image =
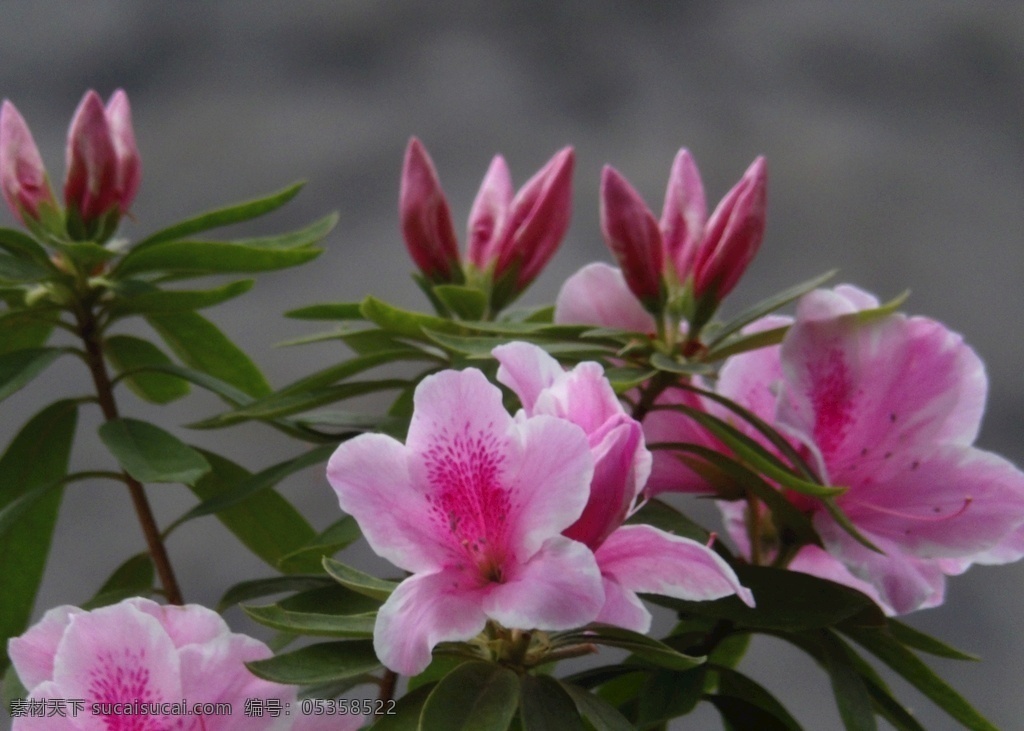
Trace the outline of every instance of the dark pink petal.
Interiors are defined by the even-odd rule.
[[[758,157],[733,189],[723,198],[708,221],[703,241],[696,254],[694,265],[694,295],[702,297],[710,292],[719,300],[725,297],[735,286],[756,254],[764,234],[766,213],[766,164],[763,157]]]
[[[116,171],[116,180],[117,200],[122,214],[128,210],[137,193],[141,179],[141,161],[136,142],[133,128],[130,107],[127,94],[119,88],[113,94],[106,107],[106,114],[117,162]]]
[[[653,318],[631,292],[621,271],[603,263],[591,263],[574,274],[562,285],[556,301],[554,321],[561,324],[582,324],[616,328],[648,334],[654,334],[656,328]]]
[[[502,156],[498,155],[492,160],[470,212],[468,226],[468,243],[467,258],[479,271],[484,271],[495,262],[513,195],[512,182],[508,168]]]
[[[601,575],[591,551],[581,544],[559,535],[546,541],[527,563],[517,565],[505,582],[488,586],[483,606],[488,616],[505,626],[524,629],[565,630],[585,625],[595,619],[604,601]]]
[[[673,535],[647,525],[631,525],[622,527],[610,535],[595,553],[602,574],[627,590],[639,593],[650,593],[693,601],[711,600],[734,594],[750,606],[754,606],[753,594],[743,586],[730,566],[713,550],[693,540]]]
[[[565,371],[557,361],[537,346],[524,342],[514,342],[498,346],[492,350],[492,354],[500,364],[497,375],[498,381],[508,387],[517,395],[527,416],[533,416],[536,401],[543,391],[549,388],[565,376]]]
[[[430,504],[422,488],[413,484],[409,469],[409,455],[404,445],[385,435],[368,434],[343,442],[328,461],[327,479],[338,496],[341,509],[355,518],[373,551],[401,568],[410,571],[436,571],[452,560],[452,549],[447,538],[439,537],[434,523],[428,519]]]
[[[39,206],[44,203],[56,204],[50,188],[42,159],[26,122],[13,104],[4,99],[0,113],[0,187],[11,210],[23,222],[26,215],[34,219],[39,218]]]
[[[118,162],[109,124],[103,102],[95,91],[90,90],[82,99],[72,120],[67,139],[67,173],[64,188],[65,203],[70,207],[74,206],[85,221],[96,219],[118,204],[117,189]]]
[[[686,414],[670,409],[655,409],[644,416],[643,427],[646,443],[650,445],[658,444],[679,443],[693,444],[719,451],[724,450],[720,442],[696,421]],[[644,492],[649,498],[664,492],[711,493],[714,489],[707,479],[689,467],[681,458],[681,453],[667,449],[654,449],[651,473],[647,481]],[[710,411],[710,405],[698,395],[681,389],[669,389],[659,396],[655,403],[659,406],[684,405],[704,411]]]
[[[383,664],[394,671],[404,675],[414,675],[424,670],[430,662],[432,648],[440,642],[469,640],[481,632],[488,620],[481,606],[482,600],[480,585],[469,580],[463,572],[442,571],[438,573],[417,574],[402,582],[379,610],[374,632],[374,650]]]
[[[519,293],[532,282],[555,253],[568,228],[571,216],[572,176],[574,164],[574,152],[570,146],[559,151],[521,188],[512,201],[498,253],[494,276],[496,281],[514,268],[516,272],[515,289]]]
[[[427,152],[418,139],[412,138],[407,146],[401,181],[399,207],[402,234],[408,250],[414,262],[427,278],[436,282],[454,282],[459,265],[458,245],[447,201],[439,182],[434,166]]]
[[[701,178],[695,162],[688,150],[683,148],[677,154],[670,173],[660,225],[664,244],[665,260],[672,265],[679,281],[683,283],[692,272],[697,249],[702,240],[707,216],[705,195]]]
[[[28,690],[53,677],[54,659],[57,649],[72,616],[85,613],[82,609],[65,605],[48,610],[40,620],[19,637],[12,638],[8,644],[8,653],[22,683]]]
[[[658,312],[665,292],[662,278],[664,262],[662,236],[656,220],[640,196],[614,168],[606,165],[602,173],[600,214],[602,232],[609,248],[619,263],[627,285],[648,311]]]

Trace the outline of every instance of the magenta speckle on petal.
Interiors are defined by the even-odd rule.
[[[478,566],[483,577],[491,581],[500,581],[504,555],[506,520],[510,508],[509,497],[500,479],[504,453],[490,426],[473,434],[467,423],[457,435],[443,431],[425,454],[428,479],[436,489],[434,496],[428,499],[431,505],[431,516],[441,530],[449,533],[473,563]]]
[[[832,349],[822,363],[815,364],[818,370],[813,376],[814,387],[812,397],[815,412],[814,439],[824,454],[832,454],[841,444],[852,421],[851,412],[850,376],[841,351],[837,349]]]
[[[150,704],[163,700],[156,696],[151,685],[149,669],[145,665],[145,649],[135,651],[127,647],[117,651],[110,651],[99,658],[99,665],[91,674],[89,687],[91,703],[99,704],[100,713],[109,708],[111,713],[100,715],[107,731],[163,731],[172,727],[167,726],[167,719],[160,716],[117,713],[113,710],[114,704]]]

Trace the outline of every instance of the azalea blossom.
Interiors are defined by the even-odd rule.
[[[604,581],[605,602],[597,621],[644,632],[650,628],[651,616],[637,594],[654,593],[689,600],[711,600],[736,593],[751,606],[754,600],[725,561],[708,547],[687,538],[675,536],[648,525],[623,525],[650,472],[651,456],[644,443],[641,425],[625,413],[599,363],[584,362],[567,373],[556,360],[537,346],[519,341],[496,347],[492,353],[499,362],[498,380],[517,393],[523,408],[517,418],[524,420],[546,414],[576,424],[586,432],[595,465],[588,503],[579,519],[564,531],[565,536],[581,541],[593,550]]]
[[[876,298],[848,285],[830,291],[818,290],[800,300],[796,321],[781,346],[738,355],[724,368],[717,390],[771,423],[801,447],[826,483],[847,488],[835,501],[861,534],[883,552],[872,551],[846,532],[816,500],[788,493],[795,504],[810,514],[828,554],[807,547],[797,558],[793,567],[845,583],[865,582],[888,612],[901,613],[942,603],[946,575],[960,573],[972,563],[1001,563],[1021,558],[1024,523],[1024,474],[1006,460],[972,446],[980,426],[987,384],[981,359],[957,335],[931,319],[894,314],[861,321],[856,312],[879,306]],[[744,543],[743,508],[735,502],[725,509],[732,534]]]
[[[23,222],[40,219],[40,206],[49,205],[56,211],[57,204],[50,186],[41,156],[27,124],[12,102],[5,99],[0,110],[0,187],[11,211]]]
[[[405,444],[383,434],[366,434],[341,444],[329,461],[327,474],[342,509],[356,518],[372,550],[413,575],[402,582],[379,610],[374,633],[374,648],[384,665],[403,674],[417,674],[429,664],[433,647],[439,642],[470,640],[482,631],[489,619],[511,629],[563,630],[584,625],[596,618],[604,602],[600,571],[588,547],[561,534],[578,520],[587,504],[594,463],[585,433],[577,425],[544,414],[515,421],[502,406],[501,391],[478,370],[446,371],[425,378],[415,390],[413,415]]]
[[[462,263],[447,201],[430,156],[420,141],[412,137],[407,148],[402,176],[399,207],[403,237],[412,258],[428,280],[435,283],[460,283],[465,278],[483,277],[492,289],[494,309],[499,309],[525,289],[536,277],[554,254],[568,228],[571,212],[571,188],[574,157],[572,147],[563,148],[515,194],[507,164],[502,156],[494,156],[469,214],[466,262]]]
[[[65,715],[14,717],[12,731],[301,731],[359,728],[361,718],[335,718],[330,726],[321,718],[298,713],[295,687],[265,681],[253,675],[243,663],[272,656],[269,648],[258,640],[232,632],[218,614],[200,605],[163,606],[147,599],[135,598],[89,612],[69,605],[54,608],[24,634],[9,641],[9,655],[23,685],[29,689],[28,701],[51,701],[64,704]],[[247,699],[280,703],[281,715],[248,716],[244,711]],[[196,704],[229,704],[231,714],[213,713],[213,706],[196,708]],[[84,704],[76,713],[68,704],[72,698]]]

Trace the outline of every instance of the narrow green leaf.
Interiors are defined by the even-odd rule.
[[[472,336],[456,335],[436,331],[431,328],[424,328],[424,332],[430,340],[450,351],[472,357],[489,359],[494,348],[509,342],[508,336],[470,335]],[[615,354],[615,349],[584,341],[566,342],[562,341],[552,342],[545,340],[531,340],[537,345],[553,356],[563,356],[578,360],[607,358]]]
[[[743,698],[721,695],[711,695],[706,698],[718,711],[721,715],[727,731],[789,731],[787,724],[765,709]]]
[[[193,483],[210,470],[210,465],[200,454],[173,435],[150,423],[128,418],[120,418],[105,423],[98,428],[100,438],[127,473],[142,483],[167,482]]]
[[[434,316],[405,310],[395,307],[373,297],[368,297],[360,304],[360,311],[364,318],[373,322],[383,329],[397,336],[423,341],[429,341],[423,330],[427,329],[437,332],[458,334],[463,331],[459,325],[449,320]]]
[[[647,524],[669,533],[692,539],[701,543],[707,543],[710,534],[704,529],[675,508],[656,498],[645,502],[641,508],[630,516],[626,524]]]
[[[316,568],[322,568],[322,559],[326,556],[330,556],[350,545],[361,537],[361,532],[357,523],[351,516],[345,516],[308,541],[300,548],[280,558],[278,564],[282,571],[290,573],[297,573],[313,570],[309,567],[315,562]]]
[[[315,531],[300,513],[271,486],[252,494],[239,502],[216,513],[217,518],[250,550],[271,566],[277,568],[285,556],[293,554],[315,538]],[[212,469],[191,486],[193,493],[205,502],[229,493],[253,477],[251,473],[228,459],[210,452],[199,450]],[[304,561],[296,559],[288,567],[286,573],[313,573],[320,569],[319,561]]]
[[[299,265],[316,258],[323,250],[315,248],[299,248],[285,249],[254,247],[216,241],[175,240],[154,244],[143,249],[137,248],[124,257],[111,276],[121,277],[150,272],[164,272],[179,275],[201,276],[206,275],[271,271]]]
[[[323,565],[328,574],[336,581],[345,587],[364,595],[385,601],[398,586],[398,582],[390,581],[377,578],[341,563],[326,556],[323,560]]]
[[[72,242],[54,242],[57,247],[79,272],[88,275],[99,267],[117,256],[116,252],[97,243],[85,241],[76,241]]]
[[[655,352],[651,356],[649,361],[651,366],[661,371],[677,374],[688,375],[706,375],[714,372],[714,367],[702,362],[680,362],[669,356],[659,352]]]
[[[746,676],[733,670],[719,666],[714,669],[719,676],[719,696],[735,698],[746,702],[766,712],[777,721],[788,731],[802,731],[802,727],[798,723],[774,696],[761,686]]]
[[[462,285],[452,285],[437,285],[432,288],[434,294],[451,313],[463,320],[473,321],[482,319],[486,313],[488,302],[487,295],[482,291],[474,287]]]
[[[39,307],[0,314],[0,354],[5,354],[20,350],[38,348],[45,345],[54,328],[54,324],[59,316],[48,309]]]
[[[150,314],[146,318],[149,323],[161,336],[176,355],[188,366],[234,386],[250,396],[259,397],[270,393],[272,389],[260,371],[244,352],[239,348],[211,322],[194,312],[181,312],[172,314]]]
[[[190,390],[188,383],[178,378],[162,373],[150,371],[133,371],[153,365],[171,365],[172,361],[154,344],[146,340],[126,335],[116,335],[107,338],[103,344],[105,354],[118,373],[123,375],[126,385],[141,398],[152,403],[163,404],[171,402],[188,394]]]
[[[303,188],[304,182],[297,182],[277,192],[265,197],[210,211],[156,232],[138,243],[133,250],[137,250],[161,242],[176,240],[196,233],[252,219],[270,212],[282,206],[293,198]]]
[[[337,320],[341,321],[364,320],[361,310],[361,303],[345,302],[347,303],[328,303],[308,306],[288,311],[284,313],[286,317],[307,320]]]
[[[257,676],[273,682],[295,685],[306,685],[332,682],[372,672],[382,665],[373,652],[372,640],[350,640],[316,644],[270,658],[246,663],[247,667]]]
[[[889,618],[887,622],[889,630],[894,639],[907,647],[936,656],[959,660],[972,661],[980,661],[980,657],[976,655],[962,651],[895,619]]]
[[[520,720],[523,731],[585,731],[585,726],[574,700],[557,680],[549,676],[542,675],[538,676],[525,675],[520,678]]]
[[[48,267],[56,271],[45,249],[30,236],[16,229],[0,228],[0,248],[20,259],[31,261],[44,267]]]
[[[84,604],[82,608],[88,610],[113,604],[130,597],[139,596],[148,596],[152,591],[155,574],[154,566],[148,552],[142,552],[128,559],[118,567],[101,587],[94,597]]]
[[[5,399],[20,389],[36,377],[67,350],[60,348],[31,348],[11,352],[0,355],[0,400]]]
[[[461,665],[438,682],[426,700],[420,716],[419,731],[506,731],[515,713],[519,698],[520,681],[515,672],[498,665],[481,662],[468,662]]]
[[[29,260],[18,258],[4,254],[0,254],[0,283],[32,283],[46,280],[53,276],[52,271],[41,265]]]
[[[393,714],[379,716],[372,727],[372,731],[419,731],[419,721],[423,707],[436,684],[432,683],[413,688],[396,702]]]
[[[614,707],[601,698],[572,683],[562,682],[561,687],[575,703],[578,714],[588,721],[595,731],[632,731],[635,727]]]
[[[0,508],[5,508],[36,490],[46,491],[28,509],[20,513],[11,526],[0,535],[0,570],[5,579],[0,595],[0,670],[7,664],[7,640],[22,633],[26,628],[44,571],[63,490],[47,488],[61,480],[66,474],[77,421],[77,405],[72,401],[58,401],[39,412],[16,435],[0,459]]]
[[[148,372],[165,374],[198,386],[220,397],[232,406],[237,406],[250,403],[255,399],[234,386],[208,374],[171,363],[166,364],[150,363],[151,364],[136,366],[136,373],[143,371]]]
[[[789,326],[784,326],[757,332],[731,339],[706,353],[702,359],[706,362],[720,361],[737,354],[775,345],[780,344],[789,330]]]
[[[131,296],[118,298],[110,308],[111,315],[115,318],[139,314],[177,312],[201,309],[216,305],[248,292],[256,281],[250,279],[233,282],[208,290],[155,290]]]
[[[642,634],[614,626],[598,624],[592,624],[583,629],[555,635],[560,643],[577,642],[584,642],[620,648],[629,651],[638,659],[655,666],[675,670],[688,670],[700,665],[706,660],[702,657],[692,657],[679,652],[666,644]]]
[[[329,586],[307,589],[280,600],[277,604],[284,610],[294,612],[346,616],[374,614],[381,608],[382,602],[353,591],[332,581]]]
[[[947,683],[938,676],[924,663],[895,639],[885,631],[844,627],[841,631],[877,657],[914,686],[952,717],[974,731],[996,731],[996,727],[987,720]]]
[[[926,731],[909,710],[902,705],[888,690],[870,678],[862,676],[874,704],[877,713],[891,723],[897,731]]]
[[[221,613],[241,602],[260,597],[294,591],[300,591],[333,586],[334,582],[328,577],[321,575],[291,575],[244,581],[229,588],[218,603],[217,611]]]
[[[338,615],[288,611],[275,604],[263,606],[242,606],[243,610],[249,617],[262,624],[277,630],[296,634],[332,637],[372,637],[377,614],[347,615]]]
[[[829,676],[841,718],[847,731],[875,731],[877,727],[873,710],[873,706],[867,687],[851,661],[851,651],[844,643],[829,631],[823,630],[814,634],[815,638],[821,647],[825,668]]]
[[[263,237],[235,239],[230,242],[234,244],[253,248],[276,249],[292,249],[305,248],[316,244],[328,235],[336,225],[339,217],[335,212],[325,216],[302,228],[287,233]]]
[[[358,356],[334,365],[289,384],[275,393],[271,398],[282,398],[320,389],[381,365],[399,361],[422,360],[444,364],[442,359],[416,348],[405,348],[380,351],[371,354]],[[246,407],[251,410],[261,409],[261,401]]]

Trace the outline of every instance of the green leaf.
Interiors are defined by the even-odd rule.
[[[286,317],[305,320],[337,320],[341,321],[364,320],[361,310],[361,303],[345,302],[347,303],[327,303],[308,306],[288,311],[284,313]]]
[[[299,265],[316,258],[323,250],[316,248],[295,248],[287,249],[256,247],[216,241],[195,241],[189,240],[158,243],[141,249],[137,247],[122,259],[110,276],[120,278],[141,273],[162,272],[178,275],[201,276],[206,275],[271,271]]]
[[[287,611],[304,613],[342,615],[346,616],[374,614],[380,609],[382,602],[360,594],[331,581],[329,586],[308,589],[284,598],[278,602],[281,608]]]
[[[593,643],[628,650],[638,659],[657,667],[675,670],[688,670],[702,664],[706,658],[688,656],[657,640],[636,632],[614,626],[599,624],[592,624],[583,629],[553,635],[560,644],[579,643]]]
[[[754,681],[738,672],[722,667],[716,667],[715,670],[719,677],[718,687],[720,696],[734,698],[750,704],[767,713],[787,731],[803,731],[799,724],[772,694]]]
[[[304,182],[297,182],[277,192],[263,198],[253,200],[210,211],[156,232],[138,243],[133,250],[137,250],[161,242],[176,240],[200,232],[252,219],[270,212],[282,206],[292,199],[303,188]]]
[[[596,731],[633,731],[634,727],[617,709],[601,698],[572,683],[562,682],[561,687],[574,702],[579,715],[586,719]]]
[[[753,592],[757,604],[756,608],[747,607],[736,595],[712,601],[696,602],[657,596],[645,597],[652,602],[670,607],[688,616],[711,617],[733,621],[740,628],[772,631],[797,632],[828,627],[856,615],[882,625],[886,620],[878,608],[870,598],[851,588],[806,574],[782,569],[760,566],[738,565],[734,567],[741,583]]]
[[[49,279],[53,272],[45,267],[32,261],[9,256],[4,254],[0,254],[0,283],[32,283]]]
[[[430,664],[424,671],[408,679],[408,690],[412,691],[424,685],[432,685],[453,671],[462,664],[469,661],[467,657],[439,654],[432,657]]]
[[[0,228],[0,248],[20,259],[33,262],[56,271],[45,249],[31,237],[18,229]]]
[[[54,328],[55,317],[47,310],[40,308],[33,308],[5,313],[0,316],[0,354],[6,354],[16,351],[37,348],[45,345]]]
[[[436,331],[431,328],[425,328],[424,332],[430,340],[450,351],[472,357],[489,359],[494,348],[509,342],[508,336],[493,336],[475,335],[467,336],[450,334]],[[578,360],[606,358],[614,355],[614,349],[585,341],[567,342],[554,342],[530,339],[537,345],[553,356],[557,357],[564,356]]]
[[[155,574],[153,563],[148,552],[143,552],[133,556],[120,565],[101,587],[94,597],[82,605],[83,609],[89,610],[113,604],[130,597],[139,596],[148,596],[152,591]]]
[[[748,308],[717,329],[714,337],[707,345],[709,349],[713,349],[722,343],[729,336],[738,331],[748,324],[782,307],[823,284],[835,275],[836,269],[791,287]]]
[[[585,731],[583,722],[574,700],[557,680],[549,676],[541,676],[523,675],[520,680],[521,685],[520,698],[520,718],[522,731]]]
[[[236,245],[254,248],[273,249],[296,249],[309,247],[319,242],[329,234],[337,224],[339,216],[336,212],[325,216],[302,228],[287,233],[262,237],[234,239],[230,242]]]
[[[519,679],[513,671],[495,664],[480,662],[466,662],[445,677],[435,686],[424,704],[420,718],[419,731],[506,731],[515,713],[519,698]]]
[[[117,318],[129,315],[189,311],[216,305],[248,292],[252,287],[255,280],[248,279],[230,283],[209,290],[160,290],[156,289],[131,296],[118,297],[110,308],[111,317]]]
[[[212,323],[196,313],[181,312],[172,314],[151,314],[146,317],[147,321],[161,336],[171,349],[186,365],[223,381],[254,397],[264,396],[273,390],[257,367],[242,350],[238,347]]]
[[[671,534],[689,538],[701,543],[707,543],[710,534],[704,529],[675,508],[656,498],[645,502],[642,507],[631,515],[625,523],[630,524],[647,524]]]
[[[73,242],[55,242],[58,248],[80,273],[88,275],[102,265],[116,256],[116,252],[97,243],[86,241],[77,241]]]
[[[322,559],[343,549],[357,540],[361,537],[361,532],[357,523],[351,516],[344,516],[299,548],[280,558],[278,564],[282,571],[289,573],[299,573],[315,569],[310,568],[315,561],[316,568],[322,568]]]
[[[210,465],[203,456],[171,434],[156,426],[142,421],[126,418],[119,418],[105,423],[99,427],[99,436],[126,472],[141,483],[160,482],[192,484],[210,470]]]
[[[987,720],[947,683],[938,676],[923,662],[885,631],[861,628],[843,627],[841,631],[877,657],[914,686],[952,717],[974,731],[996,731],[996,727]]]
[[[718,711],[722,717],[727,731],[789,731],[787,724],[765,709],[743,698],[721,695],[711,695],[706,698]]]
[[[483,319],[487,309],[488,301],[487,295],[482,291],[474,287],[459,285],[445,284],[447,285],[437,285],[432,288],[433,293],[450,312],[461,319],[472,321]]]
[[[899,642],[907,647],[936,656],[959,660],[972,661],[980,661],[980,657],[976,655],[962,651],[916,629],[889,617],[887,623],[890,634]]]
[[[315,538],[315,531],[301,514],[273,488],[265,488],[216,513],[217,518],[250,550],[271,566],[277,568],[285,557],[293,554]],[[198,450],[211,466],[211,470],[191,486],[193,493],[205,502],[230,493],[252,478],[251,473],[230,460],[210,452]],[[311,573],[320,570],[319,562],[297,560],[288,565],[286,573]]]
[[[323,461],[334,451],[336,445],[324,445],[297,457],[278,463],[234,484],[230,488],[210,497],[175,521],[175,526],[201,516],[217,513],[240,504],[262,491],[275,485],[286,477],[301,469]],[[312,538],[311,528],[309,533],[299,537],[298,545],[288,551],[295,550]]]
[[[263,606],[242,606],[243,611],[254,620],[277,630],[296,634],[333,637],[372,637],[377,613],[356,615],[339,615],[289,611],[276,604]]]
[[[731,339],[727,342],[706,353],[702,359],[706,362],[720,361],[737,354],[775,345],[781,343],[789,329],[789,325],[757,332]]]
[[[398,586],[398,582],[383,580],[364,573],[330,558],[326,557],[322,560],[324,568],[333,579],[343,586],[364,595],[385,601]]]
[[[368,297],[360,304],[360,311],[364,318],[373,322],[383,329],[394,335],[421,341],[430,341],[424,331],[428,329],[435,332],[459,334],[463,329],[456,323],[439,317],[405,310],[395,307],[373,297]]]
[[[825,668],[829,676],[842,720],[847,731],[873,731],[877,729],[871,698],[866,685],[856,669],[851,658],[852,653],[845,643],[828,631],[823,630],[816,633],[815,637],[821,648]]]
[[[3,589],[0,593],[0,670],[7,664],[7,640],[22,633],[27,627],[38,588],[42,579],[62,496],[62,490],[48,488],[66,475],[77,419],[77,407],[74,401],[58,401],[39,412],[16,435],[0,459],[0,508],[6,508],[35,490],[45,491],[30,507],[18,515],[17,520],[0,535],[0,570],[3,576]]]
[[[126,335],[115,335],[107,338],[103,344],[105,354],[118,373],[122,374],[127,386],[142,399],[152,403],[163,404],[171,402],[188,394],[190,390],[188,383],[178,378],[162,373],[150,371],[133,371],[153,365],[171,365],[172,361],[157,346],[146,340]]]
[[[61,355],[68,351],[61,348],[31,348],[11,352],[0,355],[0,400],[5,399],[20,389],[36,377]]]
[[[372,727],[372,731],[419,731],[419,721],[424,704],[435,687],[434,682],[412,689],[396,702],[393,714],[378,716]]]
[[[648,675],[642,687],[638,702],[638,726],[645,727],[659,724],[691,712],[701,698],[705,680],[706,668],[700,667],[685,671],[658,670]]]
[[[136,367],[136,372],[142,371],[165,374],[198,386],[220,397],[232,406],[250,403],[254,401],[252,397],[228,383],[205,373],[171,363],[165,364],[153,363]]]
[[[375,671],[382,665],[373,652],[372,640],[349,640],[316,644],[270,658],[246,663],[247,667],[258,677],[274,682],[295,685],[305,685],[326,683],[345,679]]]
[[[217,605],[217,611],[221,613],[241,602],[260,597],[294,591],[300,591],[333,586],[334,582],[330,578],[320,575],[289,575],[240,582],[227,590]]]
[[[658,352],[654,352],[651,356],[649,360],[651,366],[665,372],[686,375],[706,375],[714,372],[714,367],[702,362],[681,362],[665,354]]]

